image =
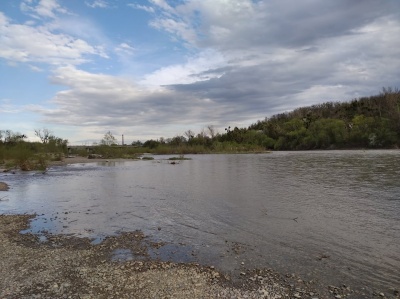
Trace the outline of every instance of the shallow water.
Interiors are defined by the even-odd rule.
[[[321,152],[275,152],[271,154],[245,155],[192,155],[190,160],[171,166],[163,155],[151,161],[110,162],[72,165],[52,168],[46,174],[32,173],[0,174],[0,180],[9,184],[11,188],[7,193],[0,193],[8,200],[0,202],[0,213],[37,213],[30,231],[40,234],[44,232],[70,234],[92,238],[98,243],[107,235],[139,229],[154,239],[168,243],[160,253],[151,253],[152,257],[185,262],[196,261],[217,266],[226,271],[240,271],[243,262],[245,267],[271,267],[285,273],[297,272],[307,279],[315,279],[328,284],[342,284],[383,291],[400,286],[400,151],[325,151]],[[122,250],[116,253],[116,259],[124,259]],[[128,253],[124,258],[131,259]]]

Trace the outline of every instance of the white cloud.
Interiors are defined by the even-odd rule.
[[[93,8],[105,8],[109,7],[109,5],[106,1],[102,0],[95,0],[91,2],[87,1],[85,1],[85,4],[90,7]]]
[[[55,65],[62,64],[79,64],[89,61],[89,55],[93,55],[107,57],[102,48],[90,45],[86,41],[61,33],[56,34],[52,32],[44,26],[37,26],[37,27],[12,23],[0,12],[0,44],[0,57],[12,62],[42,62]]]
[[[175,85],[173,84],[187,84],[207,80],[221,76],[223,72],[211,73],[206,72],[210,70],[223,68],[226,64],[224,57],[219,53],[212,50],[206,50],[194,57],[190,57],[185,64],[168,66],[160,69],[150,74],[146,75],[140,83],[146,86]]]
[[[16,106],[17,105],[12,104],[12,100],[8,99],[1,99],[0,102],[0,113],[9,114],[15,114],[21,112],[21,108]]]
[[[322,38],[348,35],[355,28],[361,27],[382,16],[391,15],[393,19],[399,19],[400,2],[393,0],[388,0],[385,5],[371,0],[350,2],[341,0],[328,3],[320,0],[313,1],[281,0],[256,1],[250,0],[188,0],[174,6],[170,6],[164,1],[152,1],[162,12],[150,23],[153,27],[167,32],[186,42],[192,46],[214,48],[223,51],[231,51],[261,48],[298,47],[309,45]]]
[[[115,49],[115,50],[118,54],[131,56],[132,55],[134,54],[135,49],[131,46],[126,43],[120,43]]]
[[[148,89],[127,79],[103,74],[93,74],[70,66],[58,68],[51,80],[53,84],[66,86],[67,90],[59,91],[51,101],[55,108],[50,108],[40,105],[30,105],[28,109],[43,116],[43,121],[47,123],[72,126],[76,125],[91,127],[95,121],[98,130],[105,132],[109,127],[130,128],[145,126],[170,126],[174,127],[181,126],[185,127],[192,126],[202,127],[207,124],[216,123],[216,120],[221,120],[224,112],[218,104],[200,97],[195,97],[166,88]],[[161,136],[159,131],[156,136]]]
[[[157,29],[165,30],[166,31],[174,35],[180,39],[178,40],[181,40],[189,45],[191,45],[195,43],[197,38],[195,30],[194,30],[185,22],[171,18],[163,18],[161,19],[155,20],[150,23],[151,26]]]
[[[149,2],[153,4],[157,7],[162,9],[167,12],[172,12],[174,9],[168,4],[166,0],[149,0]]]
[[[60,18],[53,20],[49,23],[46,23],[45,27],[52,32],[63,32],[63,33],[74,37],[79,38],[97,45],[97,49],[101,52],[101,56],[107,58],[107,55],[104,50],[108,45],[113,43],[103,32],[96,23],[89,19],[85,19],[75,16],[70,16],[68,17]]]
[[[155,9],[153,7],[149,6],[142,5],[136,4],[128,4],[126,5],[132,8],[142,10],[150,13],[154,13],[155,11]]]
[[[38,0],[40,1],[24,0],[26,1],[21,2],[20,9],[24,12],[28,13],[35,17],[40,18],[40,17],[51,18],[56,18],[56,13],[60,13],[64,14],[68,13],[67,9],[63,8],[62,6],[58,4],[57,0]]]
[[[162,0],[156,1],[153,0],[152,3],[162,10],[161,14],[151,22],[151,26],[158,29],[167,31],[180,39],[193,46],[199,46],[205,42],[213,46],[226,43],[230,38],[234,38],[234,34],[248,29],[256,25],[260,18],[259,15],[263,12],[258,9],[259,4],[250,0],[193,0],[187,1],[182,4],[172,7]]]
[[[37,72],[41,72],[44,70],[34,65],[29,65],[29,67],[32,71]]]

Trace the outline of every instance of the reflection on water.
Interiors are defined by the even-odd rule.
[[[201,262],[216,265],[227,271],[239,269],[242,262],[249,267],[273,267],[284,272],[299,272],[309,279],[316,278],[326,282],[352,284],[369,288],[384,289],[398,286],[400,269],[400,151],[327,151],[323,152],[278,152],[271,154],[249,155],[194,155],[191,160],[172,165],[160,157],[152,161],[110,162],[72,165],[50,169],[45,175],[29,173],[0,175],[0,180],[8,183],[11,187],[7,194],[8,201],[0,202],[0,213],[38,213],[30,228],[34,233],[49,232],[86,236],[98,240],[119,232],[140,229],[157,240],[169,242],[168,250],[180,252],[175,258],[181,261],[193,261],[194,257]],[[159,258],[175,259],[172,253]],[[116,252],[116,258],[122,258],[125,254]],[[180,244],[184,244],[191,250],[187,252]]]

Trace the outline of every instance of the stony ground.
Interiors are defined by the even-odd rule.
[[[46,242],[41,242],[37,236],[18,233],[28,227],[30,215],[0,215],[0,298],[314,298],[318,298],[317,294],[304,290],[291,290],[290,286],[278,275],[269,271],[247,272],[242,274],[243,278],[234,283],[228,278],[211,267],[204,267],[194,264],[177,264],[165,262],[158,262],[145,259],[118,262],[111,260],[111,252],[116,248],[127,248],[146,257],[146,244],[142,241],[146,238],[139,232],[126,233],[116,237],[110,237],[98,245],[91,245],[88,239],[77,238],[65,236],[47,236]]]

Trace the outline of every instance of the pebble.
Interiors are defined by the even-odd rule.
[[[258,292],[260,295],[265,297],[268,296],[268,292],[264,289],[259,289]]]
[[[103,253],[119,248],[128,241],[135,237],[134,243],[142,240],[143,236],[139,234],[131,234],[126,236],[111,238],[99,246],[92,246],[88,245],[82,250],[76,250],[60,245],[57,250],[45,247],[43,251],[36,248],[22,247],[12,242],[7,242],[9,237],[5,233],[9,228],[9,217],[1,216],[0,221],[0,248],[7,248],[8,252],[17,251],[30,273],[33,265],[40,264],[40,268],[35,275],[35,279],[43,284],[32,285],[22,284],[18,281],[12,282],[14,286],[13,297],[8,296],[8,290],[4,291],[0,282],[0,298],[24,298],[16,287],[20,286],[31,292],[29,298],[122,298],[127,297],[135,291],[141,294],[141,298],[168,298],[173,292],[175,298],[288,298],[294,292],[294,286],[290,288],[287,280],[282,278],[276,273],[264,270],[254,271],[241,268],[243,272],[239,271],[243,284],[243,288],[221,286],[217,279],[210,282],[210,278],[225,277],[216,271],[214,266],[204,267],[198,264],[183,265],[179,264],[134,260],[122,263],[111,263]],[[10,271],[17,277],[26,278],[22,281],[30,282],[31,273],[24,274],[24,269],[0,267],[0,278]],[[315,294],[314,290],[304,285],[290,298],[311,298],[311,294]],[[6,265],[14,261],[11,255],[0,251],[0,261]],[[19,237],[20,228],[16,222],[14,232]],[[57,241],[71,242],[75,239],[68,239],[60,237]],[[137,248],[132,245],[131,252],[136,252]],[[238,260],[236,265],[246,263]],[[231,280],[230,276],[225,276],[227,281]],[[79,279],[79,283],[75,284],[75,278]],[[67,271],[60,271],[61,267]],[[18,217],[12,217],[17,221]],[[298,280],[297,276],[294,281]]]

